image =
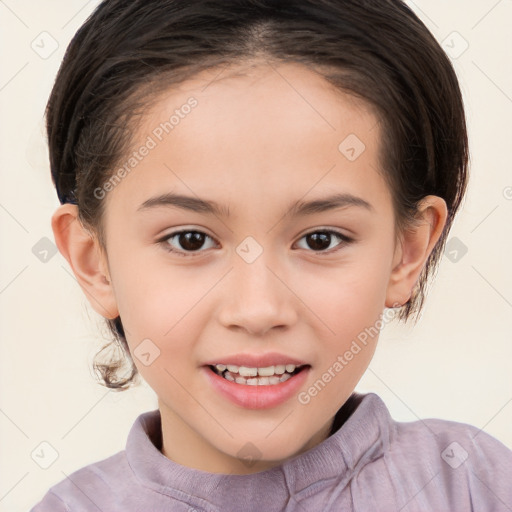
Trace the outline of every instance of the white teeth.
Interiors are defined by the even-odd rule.
[[[218,373],[229,381],[245,385],[275,385],[284,382],[290,378],[292,373],[299,367],[293,364],[281,365],[277,365],[266,367],[258,368],[225,364],[216,364],[215,368]]]
[[[238,372],[239,374],[244,377],[254,377],[258,375],[258,369],[256,368],[250,368],[242,366],[240,366]]]
[[[282,365],[278,365],[266,367],[258,368],[242,366],[219,364],[214,365],[218,371],[223,373],[226,369],[232,373],[238,373],[243,376],[249,377],[258,376],[271,376],[275,374],[282,375],[285,371],[289,373],[293,373],[298,366],[292,364]]]
[[[245,379],[240,377],[235,380],[239,384],[243,384],[255,386],[256,385],[272,385],[277,384],[281,381],[280,380],[279,378],[274,376],[275,377],[269,377],[251,378]],[[242,383],[242,378],[245,381],[243,382]],[[288,378],[290,377],[289,375]]]
[[[268,377],[259,377],[247,378],[237,375],[235,378],[230,372],[226,372],[223,377],[230,381],[244,385],[274,385],[285,382],[293,376],[288,373],[284,373],[281,377],[275,375]]]
[[[259,376],[264,376],[268,377],[274,375],[274,366],[269,366],[271,367],[259,368],[257,370]]]
[[[282,375],[286,370],[286,369],[285,365],[275,365],[274,368],[275,375],[276,374]]]

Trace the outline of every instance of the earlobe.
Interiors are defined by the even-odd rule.
[[[394,307],[398,304],[404,305],[410,298],[417,282],[429,256],[443,232],[447,217],[447,209],[445,201],[441,197],[431,195],[424,197],[418,208],[418,224],[410,227],[402,235],[400,245],[394,255],[398,255],[398,259],[394,260],[387,291],[385,307]]]
[[[78,218],[78,207],[73,204],[64,204],[59,207],[52,216],[51,224],[57,246],[60,252],[68,262],[80,286],[86,295],[91,305],[96,312],[105,318],[115,319],[119,314],[105,256],[103,255],[97,239],[86,230]]]

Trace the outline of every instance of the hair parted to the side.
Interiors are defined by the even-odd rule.
[[[47,127],[52,178],[60,201],[77,204],[80,222],[97,237],[101,247],[106,248],[103,227],[104,201],[92,193],[110,178],[128,150],[136,123],[149,103],[165,90],[206,69],[255,61],[302,63],[320,74],[340,90],[363,99],[378,112],[381,129],[381,168],[392,193],[398,232],[413,224],[419,201],[427,195],[438,195],[447,202],[448,216],[444,231],[426,263],[411,298],[398,312],[398,319],[404,321],[421,312],[428,282],[435,274],[454,217],[460,206],[467,187],[469,155],[463,100],[455,72],[449,59],[433,36],[411,9],[400,0],[232,0],[225,2],[206,0],[104,0],[77,32],[66,51],[47,106]],[[121,319],[107,320],[114,342],[131,364],[131,374],[121,378],[117,373],[123,359],[93,363],[107,388],[122,390],[129,387],[137,373],[130,355]]]

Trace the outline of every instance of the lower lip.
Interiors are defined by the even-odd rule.
[[[282,383],[271,385],[251,385],[237,384],[222,377],[216,373],[207,366],[201,367],[214,388],[227,398],[237,405],[249,409],[265,409],[275,407],[281,405],[293,396],[300,388],[304,383],[307,378],[310,368],[309,366],[305,368]]]

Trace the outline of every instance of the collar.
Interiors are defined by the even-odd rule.
[[[332,485],[342,488],[361,467],[382,456],[387,450],[394,434],[393,421],[386,406],[379,396],[373,393],[361,394],[354,392],[336,414],[332,434],[313,448],[270,469],[247,475],[216,474],[194,469],[178,464],[164,456],[157,447],[161,445],[161,418],[159,409],[141,414],[136,420],[129,433],[126,448],[126,454],[131,468],[142,485],[156,491],[191,503],[216,505],[222,508],[227,496],[236,495],[239,509],[249,509],[256,501],[264,510],[266,499],[273,508],[279,503],[285,504],[295,495],[315,484],[315,492]]]

